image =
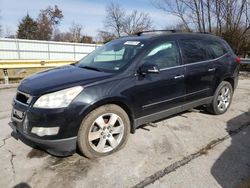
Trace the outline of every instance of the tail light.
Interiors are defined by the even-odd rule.
[[[239,65],[241,62],[240,57],[236,57],[236,61]]]

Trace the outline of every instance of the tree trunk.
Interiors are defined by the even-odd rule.
[[[199,7],[196,0],[193,0],[195,6],[195,10],[197,18],[197,21],[199,32],[202,32],[201,22],[200,13]]]
[[[204,4],[203,0],[200,0],[201,10],[201,14],[202,14],[201,18],[202,22],[202,26],[203,32],[206,32],[206,29],[205,18],[204,10],[204,6],[203,2]]]
[[[210,8],[211,4],[210,6],[210,0],[207,0],[207,8],[208,20],[208,24],[209,32],[211,33],[212,32],[211,21],[211,6]]]

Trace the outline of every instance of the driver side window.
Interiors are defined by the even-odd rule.
[[[151,50],[150,51],[143,60],[144,63],[150,63],[155,64],[161,69],[172,67],[179,65],[180,65],[178,49],[176,43],[173,41],[167,41],[156,46]]]

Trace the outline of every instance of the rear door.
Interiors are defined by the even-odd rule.
[[[185,97],[186,102],[191,102],[203,98],[207,97],[212,95],[212,88],[215,76],[215,72],[216,70],[210,50],[206,47],[205,42],[200,39],[185,38],[187,39],[179,39],[179,43],[181,50],[183,61],[185,65],[185,75],[186,95],[186,99]]]
[[[217,41],[215,40],[211,41],[206,40],[205,42],[207,47],[211,50],[214,59],[215,75],[215,79],[213,87],[213,91],[214,93],[216,89],[219,84],[226,74],[230,74],[231,72],[230,68],[231,70],[230,61],[234,65],[238,65],[234,62],[232,62],[232,59],[235,60],[234,57],[233,59],[230,51],[229,53],[228,51],[221,41]]]

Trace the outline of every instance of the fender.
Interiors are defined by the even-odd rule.
[[[91,103],[81,110],[80,115],[82,118],[82,119],[89,113],[95,109],[101,106],[108,104],[115,104],[119,106],[128,114],[131,124],[131,133],[134,133],[135,131],[134,115],[133,106],[132,108],[132,103],[124,97],[122,96],[118,96],[114,97],[110,96],[111,97],[107,97],[99,99],[95,101],[92,101]]]

